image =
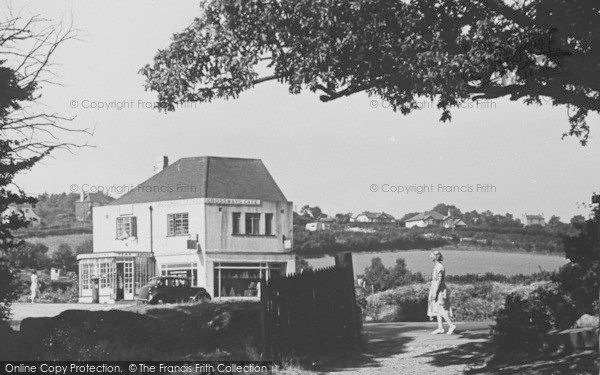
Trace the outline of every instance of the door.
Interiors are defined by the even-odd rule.
[[[124,269],[123,275],[124,273],[124,286],[123,295],[125,300],[134,300],[134,271],[133,266],[134,268],[133,262],[126,262],[122,264]]]
[[[116,286],[116,300],[123,300],[124,298],[124,264],[122,263],[117,263],[116,266],[116,277],[117,281]]]

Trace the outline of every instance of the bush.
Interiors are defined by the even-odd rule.
[[[54,317],[48,318],[27,318],[22,321],[17,339],[23,343],[23,350],[9,358],[13,360],[155,360],[214,360],[235,358],[239,360],[258,360],[260,344],[260,303],[243,302],[187,304],[157,307],[151,306],[130,306],[128,311],[113,310],[101,311],[67,310]]]
[[[569,327],[578,317],[572,301],[568,297],[561,293],[558,284],[549,283],[537,288],[527,295],[512,293],[507,296],[504,306],[499,310],[496,316],[496,323],[492,330],[493,340],[498,348],[498,352],[511,355],[512,353],[533,354],[544,350],[547,346],[546,334],[553,330],[561,330]]]
[[[450,291],[450,297],[454,319],[461,321],[481,321],[492,320],[497,312],[503,305],[507,296],[512,293],[519,295],[527,294],[537,287],[540,283],[529,285],[517,285],[493,282],[480,282],[472,284],[447,284]],[[383,321],[387,322],[398,321],[427,321],[427,305],[429,285],[424,283],[405,286],[371,295],[365,298],[364,317],[366,321]]]
[[[78,268],[78,263],[76,257],[77,256],[73,251],[69,245],[65,243],[61,243],[56,251],[52,254],[51,261],[51,265],[59,269],[64,269],[67,271],[77,272]]]
[[[93,251],[93,239],[88,239],[83,242],[77,246],[76,245],[75,252],[77,254],[83,254],[92,253]]]
[[[429,287],[425,284],[414,284],[378,293],[371,295],[366,298],[366,306],[363,311],[366,321],[372,321],[394,322],[403,321],[427,321],[427,303]]]
[[[547,333],[553,330],[560,330],[571,327],[578,318],[585,313],[592,314],[597,313],[600,305],[598,294],[600,279],[600,270],[598,234],[598,222],[600,218],[600,209],[596,208],[594,212],[594,219],[574,225],[579,234],[575,236],[563,236],[565,255],[571,262],[560,269],[552,278],[554,282],[538,288],[527,296],[513,295],[508,296],[504,307],[500,309],[496,317],[496,325],[493,330],[494,340],[500,353],[521,353],[525,354],[537,353],[546,349],[548,344]]]
[[[42,277],[39,283],[40,287],[37,302],[54,303],[73,303],[78,302],[78,282],[75,280],[68,280],[50,281],[46,278]],[[21,281],[21,286],[20,288],[21,294],[19,298],[19,302],[30,302],[30,294],[29,283],[25,281]]]
[[[6,257],[11,266],[17,269],[31,268],[36,269],[47,269],[50,265],[50,260],[47,255],[48,247],[41,243],[37,243],[33,244],[28,242],[23,242],[8,253]]]

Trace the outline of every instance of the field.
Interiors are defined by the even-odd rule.
[[[79,245],[87,240],[92,240],[92,234],[71,234],[69,235],[64,235],[41,237],[32,237],[24,238],[26,242],[35,243],[41,243],[47,246],[49,249],[47,256],[51,256],[53,252],[57,249],[60,244],[65,243],[69,245],[73,250]]]
[[[520,274],[531,274],[541,270],[552,271],[567,263],[565,257],[527,253],[517,253],[482,251],[441,250],[444,257],[444,263],[447,275],[455,275],[490,272],[509,276]],[[364,268],[371,264],[371,259],[379,256],[386,267],[394,266],[397,258],[404,258],[408,269],[414,272],[420,272],[428,276],[433,268],[429,256],[430,252],[426,250],[409,250],[404,251],[369,253],[352,253],[355,274],[364,274]],[[334,264],[334,259],[328,255],[327,257],[307,259],[308,263],[315,268],[327,267]]]

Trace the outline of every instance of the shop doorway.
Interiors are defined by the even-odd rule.
[[[116,300],[123,300],[124,298],[124,264],[122,263],[117,263],[116,266]]]

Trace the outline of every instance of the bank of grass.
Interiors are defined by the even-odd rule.
[[[161,306],[133,305],[120,310],[99,311],[67,310],[53,318],[26,318],[21,323],[20,331],[11,337],[9,342],[0,342],[0,346],[11,347],[5,360],[195,360],[260,360],[260,303],[252,301],[234,301],[230,302],[194,304],[178,304]]]
[[[541,281],[525,284],[519,284],[485,281],[466,284],[448,283],[454,319],[458,321],[486,321],[493,320],[496,312],[503,306],[507,295],[514,292],[526,294],[538,287],[549,282]],[[415,322],[428,320],[427,314],[427,304],[429,287],[427,283],[409,285],[369,295],[359,295],[359,300],[362,304],[364,319],[368,322],[404,322],[410,321]]]

